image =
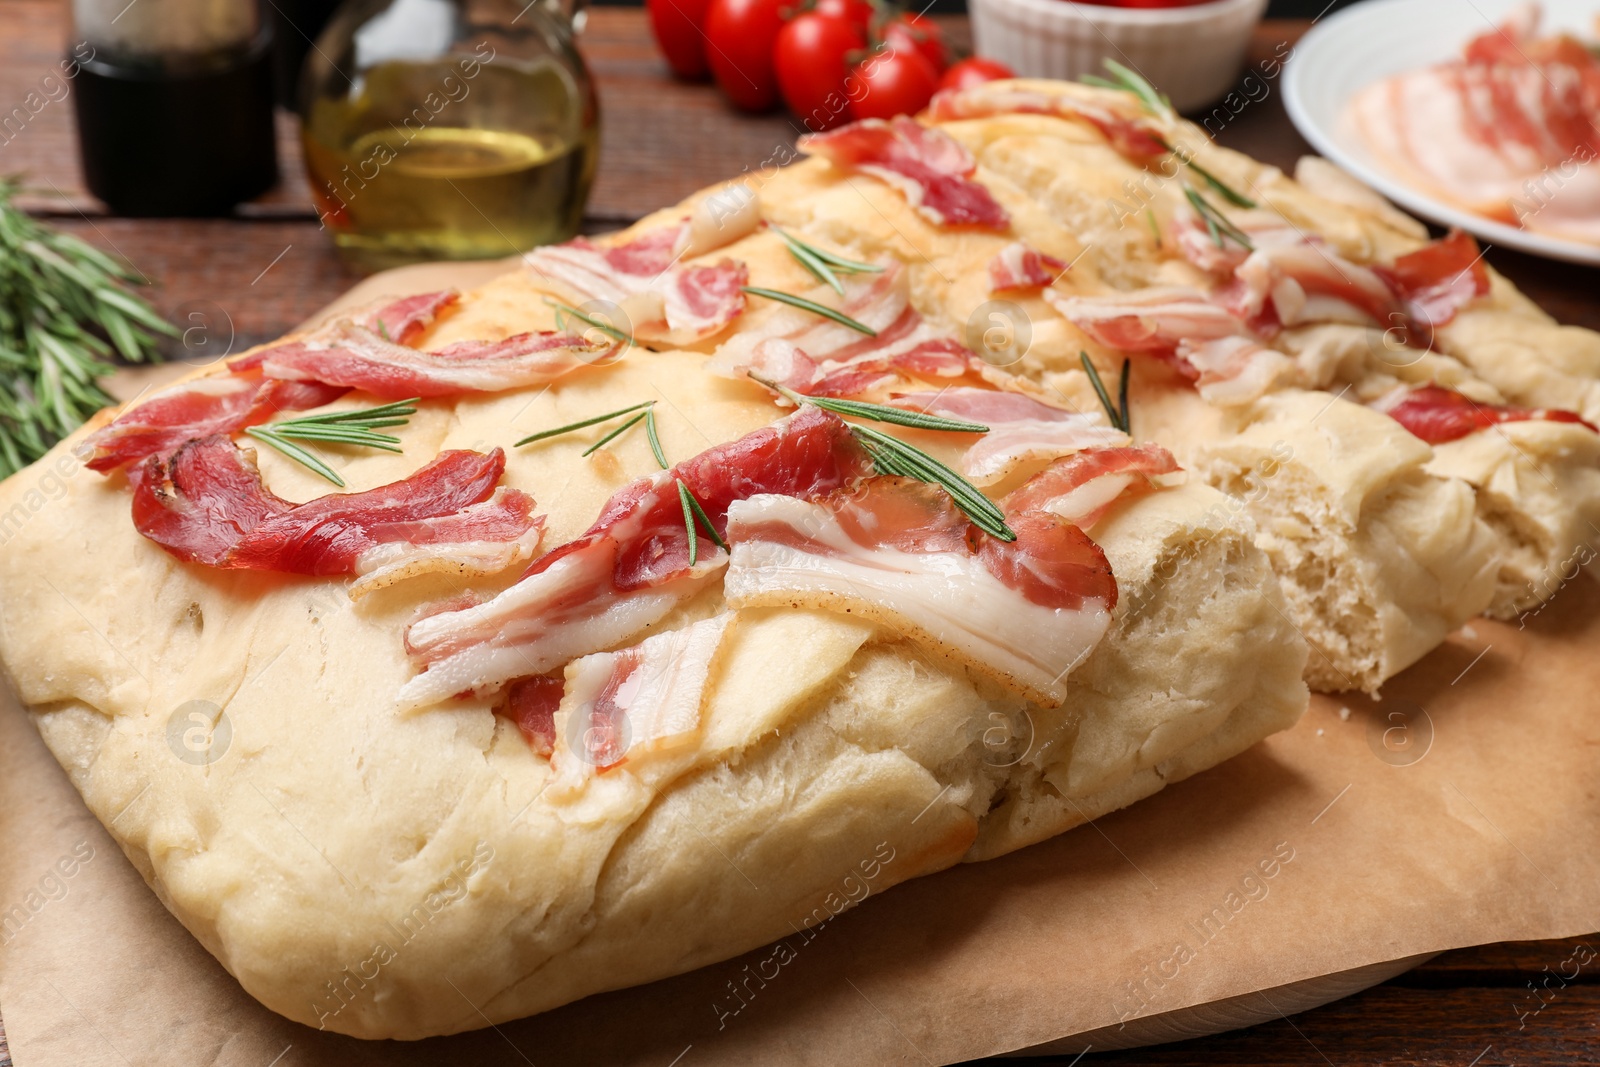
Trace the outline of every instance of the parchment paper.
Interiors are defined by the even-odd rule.
[[[1578,576],[1542,611],[1510,624],[1477,621],[1385,688],[1383,700],[1317,697],[1303,723],[1231,761],[1094,824],[996,861],[958,868],[874,895],[815,934],[659,983],[595,997],[520,1023],[414,1044],[357,1041],[289,1023],[253,1002],[163,908],[81,801],[9,695],[0,710],[0,921],[0,1004],[17,1067],[220,1064],[263,1065],[772,1064],[939,1064],[1011,1051],[1144,1017],[1421,953],[1501,940],[1565,937],[1600,930],[1600,587]],[[1508,997],[1506,1025],[1518,1022]]]

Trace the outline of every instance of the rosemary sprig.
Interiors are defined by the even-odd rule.
[[[303,441],[368,447],[395,453],[403,452],[397,436],[375,432],[381,428],[404,425],[416,411],[417,397],[374,407],[307,416],[264,425],[248,427],[244,432],[307,467],[342,489],[346,484],[340,476],[311,451],[292,442]]]
[[[646,409],[646,429],[647,439],[653,454],[658,463],[663,470],[668,469],[670,465],[667,461],[659,438],[657,424],[653,406]]]
[[[989,535],[1008,542],[1016,540],[1016,535],[1006,523],[1004,513],[978,489],[956,472],[927,453],[899,439],[870,427],[852,424],[849,429],[864,446],[875,467],[880,473],[911,478],[936,485],[945,490],[955,504],[972,522]]]
[[[598,424],[626,414],[649,408],[656,402],[651,400],[547,430],[534,433],[515,442],[514,447],[518,447]]]
[[[875,273],[883,271],[883,267],[847,259],[808,243],[777,227],[771,227],[784,242],[791,255],[816,278],[843,295],[844,288],[837,274],[841,272],[850,274],[866,272]]]
[[[649,411],[635,415],[607,433],[581,453],[582,457],[587,457],[645,419]]]
[[[793,306],[822,316],[870,337],[877,337],[877,331],[837,310],[800,296],[777,290],[751,286],[742,286],[742,291],[748,294],[760,296]]]
[[[561,318],[562,314],[569,315],[598,330],[622,344],[632,345],[636,343],[632,337],[610,324],[566,304],[544,296],[543,302],[556,310],[558,327],[565,330],[565,324]]]
[[[1248,235],[1233,224],[1221,211],[1202,196],[1191,186],[1185,183],[1184,188],[1185,197],[1200,216],[1215,244],[1220,248],[1225,246],[1224,238],[1233,241],[1248,251],[1254,251],[1254,246]]]
[[[698,554],[698,538],[696,529],[697,525],[702,526],[707,534],[719,548],[726,550],[728,546],[724,539],[718,534],[705,511],[685,482],[680,479],[676,482],[684,515],[686,531],[689,547],[689,567],[696,565]]]
[[[112,400],[97,380],[114,369],[113,354],[133,363],[159,360],[156,335],[177,336],[179,332],[123,286],[143,282],[141,275],[82,241],[46,227],[12,205],[20,184],[13,178],[0,178],[0,479],[41,457],[54,443]]]
[[[1103,65],[1111,74],[1110,78],[1091,74],[1083,76],[1080,80],[1091,85],[1130,92],[1137,96],[1148,111],[1159,117],[1170,118],[1176,114],[1169,98],[1160,92],[1142,75],[1109,57],[1103,60]]]
[[[1128,397],[1130,360],[1125,358],[1122,365],[1119,388],[1119,403],[1114,403],[1097,369],[1085,351],[1080,351],[1080,361],[1113,427],[1125,433],[1130,433],[1131,422],[1128,407]]]
[[[982,424],[937,416],[922,412],[867,402],[836,398],[807,396],[748,371],[749,378],[777,392],[797,405],[807,403],[838,414],[926,430],[955,432],[988,433],[990,428]]]
[[[1141,75],[1113,59],[1107,58],[1102,62],[1113,77],[1108,78],[1087,74],[1079,80],[1096,86],[1130,92],[1136,96],[1147,111],[1160,118],[1172,119],[1177,116],[1169,98],[1158,92],[1152,84]],[[1257,206],[1256,202],[1233,189],[1210,171],[1186,156],[1181,155],[1163,138],[1157,137],[1158,142],[1219,195],[1236,207],[1253,208]]]

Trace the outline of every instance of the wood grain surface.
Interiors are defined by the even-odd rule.
[[[1600,1062],[1600,934],[1563,941],[1505,943],[1448,953],[1392,981],[1334,1004],[1233,1033],[1153,1048],[993,1063],[1110,1065],[1247,1064],[1288,1067],[1368,1064],[1469,1067],[1537,1067]],[[79,175],[70,100],[59,100],[0,133],[0,173],[24,173],[28,208],[103,248],[121,254],[151,278],[151,300],[188,332],[177,355],[202,359],[271,339],[305,319],[357,281],[321,234],[305,183],[292,119],[280,115],[281,185],[228,220],[143,220],[112,218],[84,190]],[[713,181],[761,166],[791,144],[798,128],[784,115],[746,116],[730,110],[711,88],[671,82],[638,10],[593,9],[582,44],[600,89],[604,125],[600,173],[585,223],[590,232],[614,228]],[[1219,141],[1289,170],[1308,147],[1287,121],[1276,80],[1260,75],[1260,62],[1287,52],[1309,23],[1268,21],[1258,29],[1250,54],[1258,82],[1208,117]],[[64,6],[54,0],[0,0],[0,120],[25,100],[66,50]],[[1600,329],[1600,272],[1490,248],[1487,258],[1562,322]],[[964,18],[943,18],[948,35],[963,48],[968,38]],[[12,1066],[0,1021],[0,1067]]]

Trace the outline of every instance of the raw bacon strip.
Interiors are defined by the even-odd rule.
[[[1489,293],[1490,279],[1476,240],[1462,231],[1454,230],[1448,235],[1396,259],[1392,265],[1373,269],[1387,281],[1399,300],[1408,321],[1431,337],[1432,331],[1450,322],[1459,310]]]
[[[1060,260],[1038,251],[1020,240],[1009,244],[993,257],[988,266],[991,290],[997,292],[1049,287],[1069,266]]]
[[[505,700],[495,711],[516,724],[526,741],[535,753],[548,758],[553,753],[556,736],[554,717],[562,701],[564,690],[563,675],[554,673],[519,679],[508,687]]]
[[[808,405],[784,420],[713,448],[664,472],[628,485],[613,496],[588,532],[538,558],[520,581],[482,605],[436,614],[411,625],[406,646],[426,669],[403,686],[399,698],[405,707],[423,707],[465,691],[498,687],[510,679],[548,672],[572,659],[623,643],[658,621],[718,574],[728,558],[706,535],[698,536],[698,564],[691,569],[678,481],[688,487],[720,533],[732,502],[761,492],[810,497],[847,485],[868,473],[871,464],[838,417]]]
[[[575,369],[598,362],[614,350],[615,345],[597,345],[570,334],[550,332],[520,334],[497,342],[463,341],[436,352],[422,352],[386,341],[371,330],[347,321],[336,323],[310,338],[281,345],[254,355],[264,373],[271,378],[319,382],[355,388],[385,400],[449,395],[464,392],[496,392],[547,383]]]
[[[77,453],[91,470],[107,472],[152,455],[170,451],[189,440],[220,433],[230,433],[273,419],[283,411],[312,409],[334,401],[347,391],[344,387],[310,383],[267,381],[255,373],[205,377],[176,385],[125,411],[79,444]]]
[[[442,291],[420,294],[395,301],[354,318],[358,324],[376,332],[386,339],[400,345],[413,345],[441,313],[459,302],[459,294],[454,288]]]
[[[543,522],[531,514],[533,499],[515,490],[494,488],[504,468],[504,454],[498,449],[487,455],[466,451],[447,451],[407,479],[361,493],[327,495],[297,506],[265,489],[251,451],[241,449],[221,434],[186,443],[169,457],[151,456],[131,473],[135,528],[179,559],[223,569],[247,569],[316,575],[368,572],[370,581],[382,585],[416,573],[473,567],[463,557],[483,554],[483,541],[515,543],[532,551],[527,539]],[[425,558],[432,555],[445,562],[434,565]]]
[[[700,731],[702,703],[714,658],[733,616],[726,614],[677,630],[656,634],[629,648],[585,656],[569,665],[566,672],[567,693],[555,718],[552,795],[583,786],[583,780],[627,762],[690,743]]]
[[[1175,287],[1155,287],[1103,296],[1070,296],[1047,289],[1043,295],[1054,309],[1096,343],[1126,352],[1145,352],[1169,358],[1181,372],[1192,379],[1197,373],[1185,362],[1173,358],[1180,344],[1246,334],[1245,325],[1239,318],[1198,290]]]
[[[1047,512],[1064,518],[1085,529],[1091,528],[1124,493],[1157,487],[1153,478],[1181,471],[1174,457],[1158,444],[1126,447],[1089,449],[1058,461],[1009,494],[1001,503],[1006,512],[1034,513]]]
[[[1373,269],[1350,262],[1319,242],[1297,239],[1291,243],[1259,245],[1234,272],[1234,282],[1216,294],[1218,302],[1238,316],[1258,337],[1269,338],[1282,327],[1329,322],[1389,325],[1389,313],[1398,309],[1393,292],[1387,282]]]
[[[1079,528],[1053,516],[1033,512],[1009,519],[1018,540],[1006,544],[975,531],[942,491],[926,484],[895,478],[871,478],[860,486],[811,501],[764,494],[734,504],[728,517],[732,556],[724,587],[728,602],[735,607],[795,605],[847,612],[876,621],[1040,704],[1057,707],[1065,697],[1065,676],[1087,656],[1105,633],[1116,598],[1116,583],[1103,553]]]
[[[891,120],[863,119],[828,132],[804,135],[796,144],[799,152],[826,158],[838,168],[856,170],[879,179],[901,191],[918,213],[937,225],[972,226],[1002,231],[1009,226],[1009,216],[984,186],[971,179],[977,165],[968,152],[948,134],[923,126],[908,117],[898,116]]]
[[[1050,93],[1034,90],[977,88],[966,90],[945,90],[935,95],[929,107],[930,119],[940,121],[986,118],[1008,114],[1038,114],[1084,122],[1096,128],[1117,152],[1130,160],[1143,164],[1165,155],[1170,151],[1158,126],[1141,115],[1103,105],[1099,102],[1066,93]]]
[[[524,256],[526,265],[539,283],[573,304],[599,299],[618,305],[629,321],[617,326],[639,340],[681,345],[698,342],[723,330],[745,307],[744,285],[748,282],[748,268],[741,262],[725,259],[713,265],[679,263],[681,247],[690,239],[691,223],[687,221],[678,226],[659,229],[623,245],[603,246],[581,237],[561,245],[541,247]]]
[[[978,486],[1000,482],[1028,462],[1062,457],[1086,448],[1121,445],[1128,439],[1124,433],[1100,422],[1097,417],[1056,408],[1022,394],[967,387],[953,387],[934,392],[895,395],[888,401],[892,406],[986,425],[991,429],[968,448],[961,461],[961,472]]]
[[[959,378],[979,366],[977,356],[963,345],[933,329],[908,301],[908,276],[900,264],[891,263],[879,274],[854,277],[845,283],[845,298],[837,305],[842,312],[876,331],[872,338],[809,312],[790,308],[770,316],[756,328],[740,331],[718,348],[709,366],[714,372],[736,378],[750,372],[804,394],[816,396],[856,396],[907,378]],[[827,295],[819,291],[810,295],[824,301]]]
[[[1500,423],[1539,420],[1579,424],[1592,431],[1599,432],[1596,427],[1571,411],[1478,403],[1457,392],[1434,384],[1410,390],[1398,390],[1373,405],[1393,418],[1414,435],[1429,444],[1439,444],[1460,439],[1471,433]]]
[[[465,507],[455,514],[406,522],[389,523],[369,531],[380,542],[359,553],[353,571],[359,577],[346,591],[354,602],[373,592],[427,574],[447,574],[463,579],[500,573],[531,558],[543,535],[544,516],[529,517],[535,501],[518,490],[500,487],[485,501]]]
[[[1177,356],[1198,372],[1196,384],[1202,398],[1215,405],[1224,407],[1245,405],[1286,384],[1312,388],[1321,387],[1324,383],[1310,381],[1297,361],[1248,337],[1233,336],[1194,343],[1184,342],[1178,347]]]

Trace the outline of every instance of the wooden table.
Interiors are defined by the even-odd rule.
[[[1591,968],[1565,987],[1553,977],[1580,941],[1600,949],[1598,934],[1569,941],[1511,943],[1453,952],[1375,989],[1323,1008],[1235,1033],[1151,1049],[1088,1055],[1080,1062],[1089,1064],[1434,1065],[1481,1067],[1600,1063],[1600,987]],[[213,329],[211,355],[229,340],[235,350],[281,335],[350,286],[358,277],[339,264],[311,209],[292,123],[285,119],[280,130],[284,179],[279,188],[225,220],[136,220],[110,217],[83,189],[78,172],[69,100],[47,104],[25,127],[0,134],[0,172],[27,172],[30,207],[59,226],[126,257],[152,278],[151,299],[161,311],[186,324],[198,312]],[[582,45],[600,85],[605,124],[600,174],[585,222],[591,232],[615,228],[715,180],[758,166],[799,132],[787,117],[736,115],[707,87],[673,83],[655,51],[640,10],[593,9]],[[21,101],[58,57],[66,36],[62,7],[51,0],[0,0],[0,112]],[[1562,321],[1600,329],[1600,273],[1493,249],[1487,258]],[[1308,149],[1285,117],[1277,85],[1268,80],[1269,92],[1231,114],[1215,113],[1209,126],[1222,142],[1287,169]],[[1257,31],[1251,61],[1267,57],[1305,31],[1307,22],[1267,22]],[[966,41],[964,19],[945,20],[952,39]],[[0,1067],[11,1065],[0,1027]]]

